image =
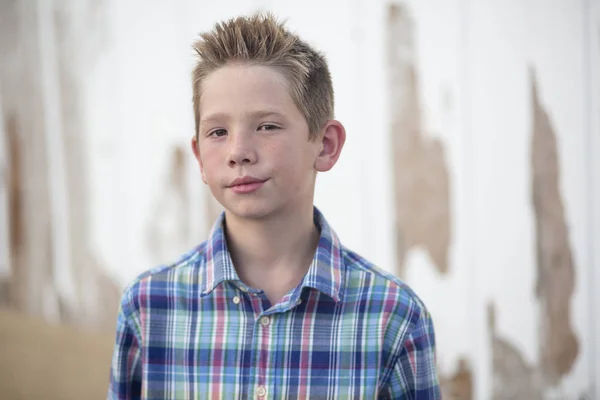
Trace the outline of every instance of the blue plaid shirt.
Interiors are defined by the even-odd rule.
[[[435,364],[435,346],[432,320],[423,303],[408,286],[341,245],[337,237],[320,212],[315,208],[315,223],[320,229],[320,238],[314,258],[308,272],[298,286],[283,297],[279,303],[271,306],[263,292],[244,284],[237,275],[227,248],[222,215],[213,228],[208,240],[173,264],[144,272],[124,290],[117,322],[117,331],[108,398],[113,399],[303,399],[441,399]]]

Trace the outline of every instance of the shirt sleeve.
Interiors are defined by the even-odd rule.
[[[141,374],[140,359],[141,349],[138,331],[139,326],[134,320],[128,300],[128,292],[126,291],[123,296],[117,318],[116,340],[112,360],[109,389],[107,398],[113,400],[124,400],[139,399],[141,395]]]
[[[436,365],[435,342],[435,337],[433,323],[427,310],[423,309],[417,322],[408,333],[403,342],[400,354],[394,366],[387,389],[386,397],[392,399],[433,400],[441,399]]]

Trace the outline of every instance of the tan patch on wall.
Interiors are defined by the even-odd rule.
[[[5,122],[5,127],[4,131],[7,137],[8,157],[8,193],[9,225],[8,229],[9,233],[9,244],[11,251],[17,254],[22,250],[24,240],[23,233],[24,222],[22,212],[22,192],[21,183],[22,179],[21,164],[22,162],[21,147],[19,140],[18,130],[16,124],[16,119],[14,115],[7,115]]]
[[[560,190],[560,172],[557,139],[553,125],[547,112],[541,103],[535,73],[531,70],[532,134],[531,161],[532,169],[532,200],[535,217],[535,225],[537,256],[537,279],[535,293],[541,305],[540,338],[540,365],[546,385],[554,386],[572,369],[579,352],[578,340],[573,329],[570,309],[575,283],[575,271],[562,196]]]
[[[450,190],[449,176],[443,143],[439,140],[429,137],[424,130],[422,120],[420,88],[416,64],[413,21],[406,6],[393,4],[388,7],[388,50],[392,92],[391,97],[392,123],[391,129],[393,153],[397,247],[397,257],[398,263],[397,274],[402,278],[405,274],[405,258],[409,250],[420,247],[426,251],[438,271],[443,274],[448,271],[448,255],[450,240]]]
[[[490,341],[492,353],[492,371],[493,377],[492,396],[492,400],[542,400],[543,398],[539,382],[535,368],[527,364],[524,357],[516,346],[499,335],[496,328],[496,317],[494,303],[488,304],[488,324],[490,335]]]
[[[442,398],[446,400],[473,400],[473,372],[468,360],[461,358],[458,361],[456,371],[451,375],[447,377],[440,377],[440,384],[442,392]]]
[[[192,205],[190,201],[189,175],[186,166],[186,152],[184,146],[177,145],[172,148],[168,169],[168,173],[163,183],[159,187],[152,213],[149,217],[147,244],[150,252],[157,263],[171,263],[180,255],[189,249],[192,244],[190,220],[190,214]]]
[[[41,64],[37,40],[37,29],[30,29],[37,24],[35,9],[24,7],[21,2],[0,2],[0,55],[0,85],[5,139],[8,149],[8,175],[9,239],[10,252],[9,265],[11,272],[8,291],[9,303],[13,308],[24,313],[41,313],[43,304],[40,294],[43,290],[44,280],[51,271],[51,256],[47,244],[52,242],[49,229],[50,213],[49,186],[47,170],[47,150],[43,132],[43,110],[40,74],[38,69]]]
[[[25,241],[24,233],[25,223],[23,212],[23,188],[21,187],[22,177],[21,168],[22,158],[18,132],[15,115],[9,115],[5,117],[5,127],[4,132],[6,136],[8,151],[8,185],[7,189],[8,197],[8,244],[10,248],[9,255],[9,265],[13,265],[12,276],[4,282],[2,289],[3,293],[2,298],[2,304],[19,309],[26,309],[25,288],[27,277],[23,276],[25,272],[21,266],[21,258],[23,253]]]

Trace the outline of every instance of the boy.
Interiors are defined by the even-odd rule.
[[[321,213],[312,205],[316,174],[331,169],[338,159],[346,138],[343,124],[333,119],[333,87],[325,59],[269,15],[253,15],[217,24],[213,30],[203,34],[194,47],[199,57],[193,73],[193,101],[196,131],[191,144],[204,182],[226,210],[216,222],[207,241],[171,265],[146,272],[129,285],[124,292],[117,323],[116,345],[112,365],[109,399],[181,399],[204,398],[315,399],[436,399],[440,397],[435,366],[433,323],[424,305],[404,283],[374,267],[367,261],[343,246]]]

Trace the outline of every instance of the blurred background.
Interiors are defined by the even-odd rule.
[[[356,0],[282,1],[0,0],[0,398],[5,399],[100,399],[106,396],[118,301],[123,287],[142,271],[172,260],[203,240],[220,209],[202,183],[189,146],[194,131],[191,98],[192,41],[219,19],[269,9],[288,21],[289,27],[326,54],[331,69],[336,95],[336,117],[347,127],[347,142],[337,167],[319,176],[315,201],[346,245],[409,283],[429,306],[436,327],[439,371],[445,399],[600,399],[600,224],[600,0]]]

